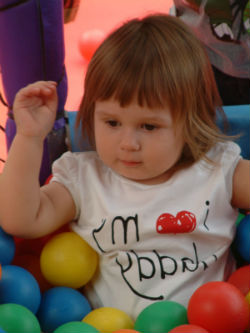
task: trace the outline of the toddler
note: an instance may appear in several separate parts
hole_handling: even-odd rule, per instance
[[[235,223],[239,209],[250,209],[250,173],[249,162],[240,157],[240,148],[216,127],[216,111],[221,104],[209,61],[199,41],[179,18],[161,14],[154,14],[141,19],[130,20],[109,35],[95,53],[89,65],[85,79],[84,94],[77,117],[77,124],[82,126],[83,137],[87,137],[93,146],[93,151],[76,153],[66,152],[53,165],[53,177],[51,183],[40,188],[38,179],[43,149],[43,141],[53,126],[57,109],[56,82],[37,82],[22,89],[17,93],[14,104],[14,115],[17,129],[0,182],[0,224],[6,232],[17,236],[34,238],[48,234],[70,221],[74,231],[85,239],[100,255],[99,268],[91,282],[85,288],[86,294],[93,307],[109,306],[121,309],[134,318],[148,305],[158,300],[173,300],[186,306],[193,292],[200,286],[209,281],[226,279],[233,269],[233,261],[230,255],[230,246],[235,234]]]

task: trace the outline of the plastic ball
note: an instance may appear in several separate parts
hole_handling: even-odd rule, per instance
[[[53,333],[67,333],[71,332],[78,333],[99,333],[99,331],[97,329],[90,325],[86,323],[79,321],[72,321],[74,322],[69,322],[58,327]]]
[[[90,61],[90,60],[97,49],[104,39],[105,35],[103,31],[97,29],[93,29],[85,32],[81,34],[78,44],[79,49],[81,54],[85,59],[85,60]]]
[[[196,325],[186,324],[185,325],[181,325],[176,327],[170,331],[168,332],[171,333],[209,333],[208,331],[201,327]]]
[[[14,257],[15,253],[15,242],[13,237],[5,232],[0,226],[0,263],[3,265],[9,265],[12,261]]]
[[[8,332],[4,331],[0,326],[0,333],[6,333]]]
[[[23,306],[18,304],[2,304],[0,307],[0,327],[7,332],[26,333],[40,333],[41,331],[40,325],[36,317],[30,310]]]
[[[83,318],[83,322],[84,322],[93,326],[98,330],[103,333],[110,333],[115,331],[115,330],[128,328],[126,329],[132,329],[134,325],[134,323],[132,319],[123,311],[115,308],[109,307],[102,307],[96,309],[92,311],[86,316]]]
[[[237,227],[236,232],[236,234],[234,242],[236,250],[241,257],[247,262],[250,263],[250,214],[248,214],[242,219]]]
[[[7,303],[14,303],[22,305],[27,308],[35,314],[39,307],[41,299],[41,295],[39,286],[36,280],[33,275],[23,268],[18,266],[11,265],[7,265],[2,267],[2,278],[0,281],[0,304]]]
[[[244,296],[239,289],[230,283],[215,281],[213,282],[209,282],[203,285],[196,290],[191,297],[188,304],[188,315],[189,323],[203,327],[212,333],[242,333],[247,328],[249,319],[249,308]]]
[[[86,284],[92,277],[96,269],[98,261],[98,255],[80,236],[73,232],[63,232],[50,239],[45,245],[42,251],[40,259],[41,271],[48,282],[55,286],[64,286],[74,288],[79,288]]]
[[[123,329],[112,332],[113,333],[141,333],[139,331],[131,330],[127,328],[121,328]]]
[[[86,298],[78,291],[74,289],[66,287],[55,287],[46,291],[42,296],[41,304],[37,314],[42,330],[47,333],[51,332],[60,326],[68,322],[77,321],[81,321],[83,317],[91,311],[90,305]]]
[[[16,255],[30,254],[40,256],[42,250],[46,242],[47,236],[43,237],[35,239],[26,239],[15,237],[16,251],[15,255],[18,256]]]
[[[227,281],[235,286],[245,295],[247,294],[250,289],[250,265],[246,265],[239,268],[233,272]]]
[[[138,331],[148,333],[159,332],[163,333],[168,332],[175,327],[179,325],[186,324],[188,323],[187,316],[187,312],[186,308],[182,305],[176,302],[170,301],[158,301],[146,307],[138,316],[136,320],[134,328]]]

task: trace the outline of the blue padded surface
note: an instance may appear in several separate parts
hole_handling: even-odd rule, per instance
[[[232,106],[224,106],[223,108],[228,120],[229,126],[227,133],[231,135],[241,134],[240,138],[234,140],[240,145],[242,152],[242,156],[247,159],[250,159],[250,105],[236,105]],[[69,126],[69,137],[71,145],[71,150],[75,152],[91,150],[89,143],[81,138],[80,131],[76,132],[74,127],[77,111],[69,111],[65,113],[68,118]],[[222,121],[218,119],[218,124],[220,128],[224,128],[223,127]]]

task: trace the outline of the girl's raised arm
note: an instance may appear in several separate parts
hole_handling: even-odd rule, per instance
[[[54,230],[74,217],[74,204],[72,198],[69,193],[62,185],[55,183],[41,189],[39,182],[39,175],[43,151],[43,147],[44,139],[52,128],[55,120],[58,101],[55,82],[39,81],[24,88],[19,91],[16,96],[13,108],[17,132],[11,146],[3,172],[0,176],[0,225],[6,232],[15,235],[26,237],[39,237],[48,233]],[[60,208],[57,196],[60,196]]]

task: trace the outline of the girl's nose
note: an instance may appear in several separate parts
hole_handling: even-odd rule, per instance
[[[138,135],[133,131],[127,130],[129,131],[123,131],[120,143],[120,146],[122,150],[133,151],[137,151],[140,149],[140,145]]]

